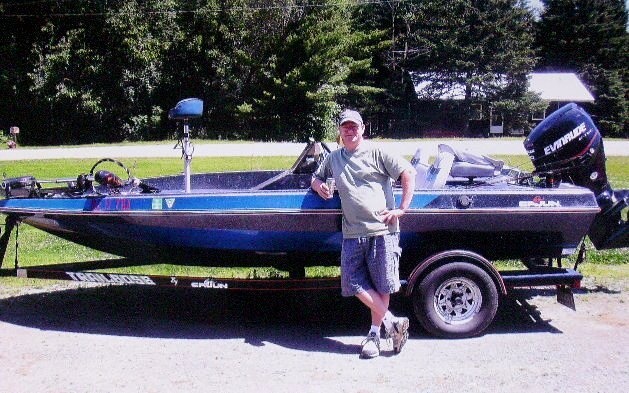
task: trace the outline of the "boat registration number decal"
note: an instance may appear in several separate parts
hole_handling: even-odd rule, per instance
[[[157,199],[152,199],[152,210],[161,210],[163,205],[162,199],[160,198],[155,198]]]
[[[96,211],[127,211],[131,210],[131,200],[124,198],[117,198],[113,199],[98,199],[90,200],[90,205],[89,210]]]
[[[174,208],[173,207],[176,199],[174,198],[164,198],[166,199],[160,198],[155,198],[153,199],[152,200],[152,207],[151,205],[152,210],[162,210],[163,208],[163,202],[165,202],[168,209]]]

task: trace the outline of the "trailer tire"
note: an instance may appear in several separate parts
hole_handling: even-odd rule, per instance
[[[479,335],[491,324],[497,312],[499,296],[496,285],[488,273],[481,268],[473,264],[464,262],[451,262],[438,267],[423,278],[414,289],[412,302],[415,316],[426,331],[436,336],[447,338],[464,338]]]

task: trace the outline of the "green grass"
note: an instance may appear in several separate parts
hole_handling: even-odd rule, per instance
[[[148,145],[152,146],[159,145],[166,145],[173,146],[178,142],[174,139],[169,139],[158,141],[137,141],[133,142],[125,141],[118,143],[98,143],[76,144],[45,146],[39,145],[33,146],[20,143],[18,138],[18,148],[31,149],[42,149],[57,148],[61,147],[66,148],[100,147],[105,147],[114,145],[117,146],[144,146]],[[238,140],[221,140],[199,139],[195,138],[195,144],[227,144],[250,143],[256,141]],[[7,142],[7,137],[0,137],[0,150],[8,149]]]
[[[20,252],[19,261],[21,266],[28,266],[109,259],[117,257],[68,242],[22,224],[19,229]],[[25,175],[35,175],[37,179],[74,178],[80,173],[87,173],[97,160],[79,159],[81,160],[43,160],[8,162],[0,162],[0,173],[4,173],[7,177],[15,177]],[[245,278],[286,277],[287,273],[271,268],[212,268],[191,266],[152,265],[140,267],[117,269],[121,272],[178,275]],[[200,157],[195,159],[193,168],[195,172],[273,169],[281,169],[289,167],[294,162],[294,157]],[[583,271],[596,277],[626,279],[629,275],[629,249],[608,250],[598,251],[593,248],[589,242],[588,262],[583,267]],[[136,177],[155,176],[176,173],[181,170],[181,160],[168,158],[138,158],[125,160]],[[606,163],[610,182],[615,189],[629,188],[629,157],[610,157]],[[314,267],[307,269],[307,276],[312,277],[326,277],[338,275],[338,267]],[[0,286],[37,286],[42,284],[36,281],[4,277],[0,277]],[[3,264],[3,269],[12,268],[15,257],[15,232],[14,230]],[[528,158],[524,156],[507,156],[501,158],[511,165],[530,170]],[[499,268],[513,268],[518,263],[511,261],[498,261]],[[111,166],[102,169],[110,169],[121,175],[121,169],[112,164],[106,164]],[[571,266],[574,262],[574,256],[565,261],[565,266]]]
[[[73,179],[82,173],[89,173],[92,167],[98,160],[94,159],[54,159],[48,160],[0,161],[0,173],[4,174],[7,178],[28,175],[33,175],[39,180],[63,179],[68,178]],[[294,163],[296,157],[196,157],[193,163],[193,171],[199,173],[203,172],[248,170],[285,169]],[[182,160],[177,158],[130,158],[121,160],[131,171],[133,175],[140,178],[154,176],[174,174],[182,171]],[[125,172],[114,163],[106,162],[99,165],[98,168],[111,170],[122,176]]]

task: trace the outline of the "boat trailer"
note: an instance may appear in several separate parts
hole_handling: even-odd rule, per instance
[[[19,261],[19,221],[9,214],[6,219],[4,231],[0,231],[0,276],[10,276],[22,278],[61,280],[91,283],[125,285],[135,285],[173,287],[182,287],[217,290],[283,291],[300,290],[324,290],[329,289],[340,290],[340,278],[306,278],[303,269],[292,271],[289,278],[246,278],[242,279],[234,278],[222,278],[205,276],[199,277],[172,275],[140,274],[132,274],[108,272],[102,272],[103,269],[121,268],[147,265],[146,261],[137,261],[125,258],[120,259],[102,260],[50,265],[44,265],[21,267]],[[15,259],[13,268],[2,268],[12,231],[15,231]]]
[[[114,285],[134,285],[191,288],[211,290],[270,291],[340,290],[340,277],[320,278],[306,278],[304,269],[292,270],[287,278],[233,278],[202,276],[198,277],[173,275],[139,274],[116,273],[102,271],[108,269],[150,265],[143,261],[138,261],[125,258],[50,265],[43,265],[23,267],[19,265],[19,221],[9,214],[6,219],[4,231],[0,231],[0,276],[10,276],[22,278],[49,279]],[[574,268],[565,268],[561,266],[561,258],[557,260],[557,266],[540,266],[530,270],[501,271],[500,276],[505,290],[524,287],[557,286],[558,302],[575,309],[571,288],[579,288],[583,277],[576,269],[585,259],[585,245],[582,243]],[[2,268],[12,231],[15,231],[15,259],[13,268]],[[407,280],[401,280],[403,287],[408,285]]]

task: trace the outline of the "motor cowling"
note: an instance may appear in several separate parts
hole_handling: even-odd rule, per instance
[[[535,174],[546,179],[548,184],[557,184],[564,181],[590,189],[595,195],[601,211],[596,217],[589,231],[589,236],[597,249],[629,247],[629,226],[627,222],[627,213],[629,194],[626,190],[613,191],[608,181],[605,166],[606,159],[601,134],[586,111],[574,103],[570,103],[557,110],[532,130],[523,144],[535,168]]]
[[[590,117],[585,110],[573,103],[570,103],[557,110],[532,130],[524,143],[527,152],[533,163],[537,175],[550,177],[557,181],[567,181],[574,184],[586,187],[593,191],[597,196],[609,189],[605,165],[605,156],[602,138],[600,133]]]

